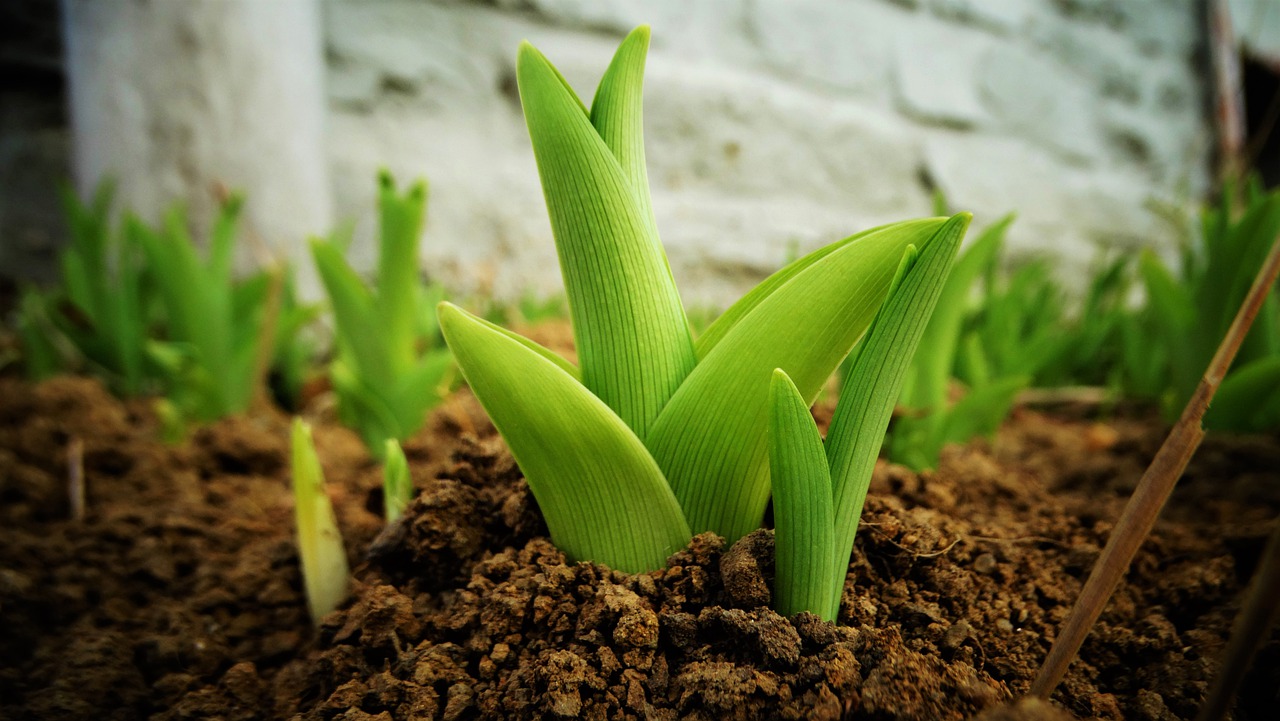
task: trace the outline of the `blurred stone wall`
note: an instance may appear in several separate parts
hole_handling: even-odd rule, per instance
[[[1017,255],[1044,250],[1062,256],[1064,274],[1079,278],[1101,247],[1170,242],[1172,233],[1146,206],[1153,199],[1183,204],[1206,187],[1212,136],[1205,107],[1201,5],[1193,0],[850,0],[660,1],[508,0],[445,3],[335,1],[327,6],[331,154],[339,213],[368,216],[374,168],[384,163],[401,175],[426,175],[432,184],[425,252],[428,271],[470,290],[516,295],[524,288],[549,293],[560,286],[549,228],[515,88],[514,49],[525,38],[544,51],[588,102],[617,42],[633,25],[651,23],[653,34],[646,81],[645,121],[649,169],[659,227],[687,303],[725,304],[794,254],[879,223],[928,214],[933,188],[943,190],[954,208],[974,210],[978,226],[1017,210],[1009,244]]]
[[[944,190],[953,208],[974,210],[978,226],[1017,210],[1009,244],[1016,255],[1056,253],[1065,276],[1079,278],[1101,247],[1172,243],[1172,233],[1149,208],[1150,200],[1186,204],[1207,187],[1212,143],[1206,97],[1202,5],[1198,0],[594,0],[490,0],[486,2],[411,0],[327,0],[323,6],[329,110],[325,128],[336,215],[357,220],[356,258],[371,268],[374,174],[380,166],[431,181],[424,271],[464,292],[491,292],[507,298],[556,292],[561,286],[549,226],[514,82],[516,44],[526,38],[543,50],[588,101],[620,38],[636,24],[653,25],[645,102],[648,160],[658,223],[687,304],[724,305],[791,256],[872,225],[930,213],[932,190]],[[38,278],[57,238],[33,220],[56,204],[24,200],[51,168],[67,164],[67,141],[60,114],[21,112],[7,101],[0,117],[0,275]]]

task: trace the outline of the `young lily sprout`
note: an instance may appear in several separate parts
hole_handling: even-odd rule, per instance
[[[538,345],[449,304],[439,306],[440,326],[466,380],[507,442],[541,508],[554,542],[573,560],[590,560],[633,573],[658,568],[696,533],[710,530],[733,542],[761,524],[771,491],[767,438],[771,378],[776,368],[786,372],[806,406],[862,335],[885,298],[905,249],[947,244],[963,234],[968,217],[915,220],[879,227],[828,245],[787,265],[734,304],[694,342],[654,220],[644,161],[641,113],[642,77],[650,30],[641,26],[623,40],[588,109],[544,55],[526,43],[518,51],[517,79],[564,278],[580,365],[574,366]]]
[[[401,516],[408,504],[412,500],[413,488],[406,458],[400,444],[394,439],[386,439],[385,444],[383,475],[384,505],[384,514],[386,522],[390,524]]]
[[[336,609],[347,594],[349,571],[342,539],[331,503],[324,489],[323,473],[313,444],[310,427],[298,417],[292,423],[291,443],[292,473],[299,554],[309,610],[313,620],[317,623],[326,615]]]

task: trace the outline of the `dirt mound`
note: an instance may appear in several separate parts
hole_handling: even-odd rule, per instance
[[[728,550],[712,535],[699,536],[662,571],[630,576],[593,564],[569,564],[554,547],[518,469],[472,399],[462,395],[432,416],[428,429],[405,445],[419,494],[399,523],[381,528],[379,474],[349,431],[317,421],[316,438],[357,578],[349,602],[315,629],[306,617],[293,541],[284,417],[268,413],[218,424],[171,448],[158,442],[146,404],[119,404],[91,381],[63,379],[33,387],[0,380],[0,718],[226,719],[735,718],[994,719],[1057,718],[1054,707],[1030,702],[1000,706],[1025,691],[1124,501],[1160,439],[1158,423],[1118,419],[1104,424],[1021,412],[994,443],[949,450],[939,471],[918,475],[887,463],[878,465],[835,626],[805,615],[784,619],[769,609],[773,543],[769,531],[755,532]],[[1209,439],[1054,701],[1077,717],[1173,719],[1192,717],[1213,673],[1240,594],[1280,506],[1280,438]],[[1266,719],[1280,703],[1280,637],[1272,636],[1247,682],[1237,719]],[[69,520],[67,446],[83,441],[88,514]]]

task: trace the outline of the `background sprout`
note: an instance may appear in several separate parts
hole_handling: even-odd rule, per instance
[[[384,506],[385,521],[390,524],[401,516],[408,504],[412,499],[413,488],[406,458],[400,445],[395,439],[386,439],[385,444],[383,474]]]
[[[440,345],[432,307],[441,298],[438,288],[422,288],[418,281],[418,244],[423,227],[427,194],[425,181],[413,184],[404,195],[398,194],[389,172],[379,176],[379,256],[376,283],[368,286],[343,259],[346,243],[342,237],[312,241],[311,251],[334,313],[337,357],[329,370],[343,422],[358,432],[372,456],[382,459],[387,439],[403,440],[422,427],[427,410],[440,401],[441,387],[451,364],[450,354]]]
[[[324,490],[323,473],[312,440],[310,427],[298,417],[292,422],[291,439],[292,475],[299,554],[309,610],[313,620],[317,623],[326,615],[336,609],[347,594],[349,571],[342,539],[330,501]]]

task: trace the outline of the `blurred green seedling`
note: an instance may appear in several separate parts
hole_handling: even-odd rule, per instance
[[[385,520],[389,524],[401,517],[412,498],[413,488],[406,457],[399,443],[394,439],[387,439],[385,443],[383,473],[384,509]]]
[[[416,182],[402,195],[397,192],[391,175],[385,172],[380,175],[378,193],[379,223],[379,255],[375,282],[367,285],[345,260],[346,239],[340,236],[311,242],[313,256],[334,314],[337,354],[329,373],[338,398],[340,420],[358,432],[372,456],[382,461],[388,439],[403,440],[422,427],[427,411],[439,402],[446,387],[452,359],[441,342],[433,308],[444,296],[438,287],[419,284],[419,241],[424,225],[427,191],[425,182]]]
[[[207,256],[202,258],[188,229],[187,217],[181,207],[172,208],[159,228],[151,228],[135,217],[125,219],[125,235],[143,251],[148,275],[153,280],[162,318],[163,341],[147,344],[148,358],[164,373],[166,394],[173,408],[186,421],[206,422],[245,411],[262,385],[265,360],[275,341],[265,324],[273,322],[271,296],[279,279],[269,271],[259,271],[239,279],[234,275],[233,262],[243,199],[238,195],[230,197],[221,207],[210,231]]]
[[[1225,187],[1219,205],[1202,213],[1198,240],[1182,245],[1179,271],[1170,270],[1153,252],[1143,253],[1138,267],[1147,297],[1146,305],[1129,328],[1130,357],[1139,362],[1143,353],[1160,361],[1158,371],[1141,367],[1129,374],[1145,380],[1135,391],[1160,392],[1159,400],[1167,418],[1174,418],[1190,398],[1221,337],[1225,333],[1274,239],[1280,234],[1280,190],[1265,193],[1257,181],[1248,182],[1237,200],[1237,186]],[[1280,297],[1273,293],[1268,296],[1204,420],[1207,428],[1231,431],[1260,431],[1280,427]]]
[[[966,323],[973,315],[974,297],[984,297],[978,292],[980,283],[990,285],[1007,229],[1014,219],[1010,214],[986,229],[956,260],[941,289],[936,311],[929,317],[917,350],[911,360],[901,393],[902,414],[895,422],[887,444],[888,456],[895,461],[919,469],[934,467],[945,444],[965,441],[994,431],[1005,417],[1017,394],[1030,380],[1024,375],[994,377],[989,371],[980,377],[972,377],[964,395],[954,403],[951,398],[951,384],[965,352],[985,360],[979,338],[966,332]]]
[[[39,379],[77,365],[79,360],[117,392],[132,397],[155,389],[160,373],[147,356],[147,337],[149,325],[147,277],[142,250],[133,234],[112,231],[110,217],[113,187],[104,182],[88,203],[82,202],[70,188],[61,188],[62,203],[69,228],[69,245],[60,252],[58,286],[47,293],[25,288],[21,300],[19,326],[28,376]]]

